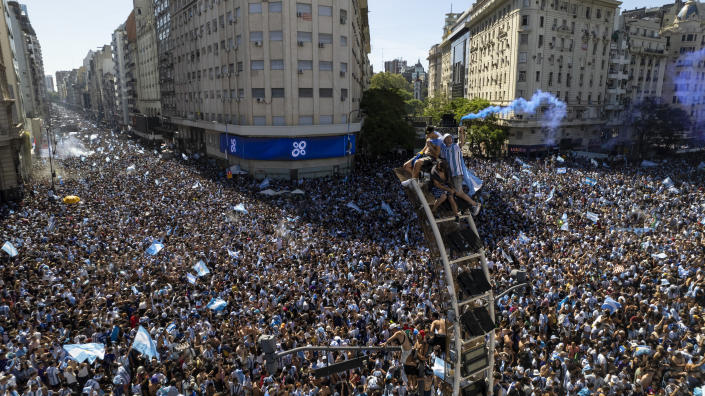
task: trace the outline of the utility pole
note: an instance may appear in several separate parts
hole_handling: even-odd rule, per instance
[[[55,187],[54,184],[54,180],[55,174],[53,166],[53,157],[52,140],[49,132],[52,127],[51,124],[51,114],[49,114],[47,118],[47,125],[46,132],[48,145],[49,155],[50,168],[51,174],[50,174],[52,190],[53,192]]]

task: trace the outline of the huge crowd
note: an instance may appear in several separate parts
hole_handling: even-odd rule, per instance
[[[49,180],[36,175],[21,203],[2,206],[0,241],[12,244],[18,255],[0,252],[0,395],[374,395],[440,394],[446,390],[429,368],[442,347],[428,345],[446,309],[425,243],[403,191],[392,170],[400,161],[358,162],[354,175],[288,183],[272,181],[268,188],[277,191],[299,189],[305,194],[263,195],[261,182],[241,174],[230,178],[210,160],[177,154],[173,158],[82,120],[73,138],[83,142],[55,163],[60,177],[53,191]],[[700,300],[703,287],[705,173],[688,161],[672,161],[651,169],[551,158],[529,162],[472,160],[468,164],[485,183],[475,198],[483,203],[476,221],[488,252],[495,291],[512,286],[511,269],[527,269],[530,286],[498,300],[494,395],[687,395],[703,384],[705,340]],[[301,352],[283,357],[276,368],[269,366],[258,340],[262,334],[274,335],[278,352],[307,345],[355,346],[414,345],[413,360],[394,351],[369,352],[363,366],[321,378],[313,375],[314,370],[355,357],[357,352]],[[65,345],[103,343],[104,354],[94,359],[72,358]],[[158,353],[151,357],[132,346],[144,328]],[[36,159],[37,175],[46,173],[47,159]],[[80,197],[77,205],[61,202],[66,194]],[[61,122],[77,116],[60,110]],[[670,176],[674,186],[662,184]]]

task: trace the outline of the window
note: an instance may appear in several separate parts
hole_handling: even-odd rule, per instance
[[[333,96],[333,89],[331,88],[319,88],[319,97],[324,98],[332,98]]]
[[[271,97],[274,98],[284,98],[285,96],[285,92],[284,88],[272,88],[271,91]]]
[[[343,72],[347,72],[347,68],[348,64],[344,62],[341,62],[340,67],[340,71]]]
[[[255,98],[265,98],[265,89],[263,88],[252,88],[252,97]]]
[[[322,71],[331,71],[333,68],[332,62],[328,61],[319,61],[319,70]]]
[[[299,125],[312,125],[313,123],[313,117],[311,116],[300,116],[299,119]]]
[[[283,116],[273,116],[272,119],[272,125],[275,126],[285,126],[286,124],[285,117]]]
[[[266,116],[253,116],[253,125],[258,126],[262,126],[266,125]]]
[[[274,59],[270,61],[271,70],[284,70],[284,63],[282,59]]]
[[[586,13],[585,15],[587,19],[590,19],[591,10],[590,7],[586,7]]]
[[[282,11],[282,2],[280,1],[276,2],[270,2],[269,5],[269,13],[281,13]]]
[[[261,14],[262,12],[262,4],[260,3],[249,3],[249,13],[252,14]]]
[[[313,89],[311,88],[299,88],[299,97],[302,98],[309,98],[313,97]]]
[[[528,39],[529,35],[527,34],[520,34],[520,44],[526,45],[527,43],[528,45]]]
[[[331,6],[327,6],[319,5],[318,8],[318,12],[319,16],[332,16],[332,8]]]
[[[239,62],[237,62],[237,72],[242,72],[244,69],[243,62],[241,61]]]
[[[342,24],[346,24],[347,18],[347,11],[343,9],[341,9],[340,12],[340,23]]]
[[[518,81],[521,82],[525,82],[526,80],[526,71],[519,71]]]
[[[523,15],[521,21],[522,21],[521,25],[524,26],[529,26],[529,16],[527,15]]]
[[[342,89],[341,90],[341,101],[345,101],[347,99],[348,95],[348,89],[344,89],[346,88]]]
[[[540,82],[540,71],[536,71],[536,82]]]
[[[240,88],[239,90],[238,88],[238,97],[242,99],[245,98],[244,89]]]
[[[240,7],[237,7],[235,10],[235,18],[238,19],[239,19],[241,15],[241,11]]]
[[[297,16],[305,16],[305,14],[309,14],[307,15],[310,16],[312,12],[312,5],[310,4],[298,3],[297,2],[296,7]]]
[[[252,60],[251,63],[251,70],[264,70],[264,61],[262,60]]]
[[[521,63],[526,63],[527,61],[527,52],[520,52],[519,54],[519,58],[518,62]]]
[[[540,27],[544,27],[544,18],[542,15],[540,18]]]
[[[269,33],[269,37],[270,41],[282,41],[283,39],[283,32],[281,31],[270,31]]]
[[[298,33],[297,31],[297,41],[302,42],[312,42],[312,32],[303,32],[299,31]]]
[[[333,42],[333,38],[332,34],[319,33],[319,38],[318,40],[320,44],[332,44]]]
[[[340,36],[340,44],[342,47],[346,47],[347,45],[347,36]]]
[[[539,35],[538,42],[538,46],[540,49],[543,45],[543,39],[544,39],[543,35]]]
[[[298,63],[298,69],[301,70],[311,70],[313,69],[311,60],[299,60]]]
[[[254,31],[250,32],[250,41],[253,42],[261,42],[263,39],[263,32],[261,31]]]
[[[332,115],[320,115],[319,118],[319,124],[323,125],[332,124]]]

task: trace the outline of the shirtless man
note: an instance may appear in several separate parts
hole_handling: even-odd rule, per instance
[[[413,344],[411,343],[411,339],[408,335],[404,330],[400,328],[398,324],[392,324],[389,329],[395,333],[386,341],[381,344],[384,347],[393,342],[396,344],[391,344],[401,346],[402,351],[401,356],[401,362],[405,364],[411,353],[413,348]]]
[[[433,126],[426,127],[426,142],[424,148],[413,158],[405,163],[403,167],[412,172],[412,178],[417,178],[422,169],[425,164],[438,158],[440,154],[442,142],[440,135],[436,132]]]
[[[440,315],[435,311],[432,315],[433,321],[431,325],[430,331],[433,335],[430,341],[429,340],[429,345],[433,347],[438,346],[441,348],[443,354],[445,354],[447,340],[447,336],[446,332],[447,326],[446,320],[444,318],[440,318]]]

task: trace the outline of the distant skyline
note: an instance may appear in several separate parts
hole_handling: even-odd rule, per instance
[[[55,75],[56,70],[68,70],[79,67],[88,52],[111,42],[111,34],[120,24],[124,23],[132,9],[132,0],[20,0],[21,4],[26,4],[30,20],[36,32],[42,48],[45,74]],[[441,41],[442,29],[445,16],[451,9],[455,12],[461,12],[468,9],[475,0],[463,0],[449,1],[409,0],[402,2],[387,0],[368,0],[371,41],[372,50],[369,56],[375,72],[384,71],[384,61],[401,57],[414,65],[419,59],[426,69],[428,64],[426,59],[430,46]],[[629,0],[622,4],[621,9],[629,9],[646,6],[650,7],[670,3],[662,0]]]

